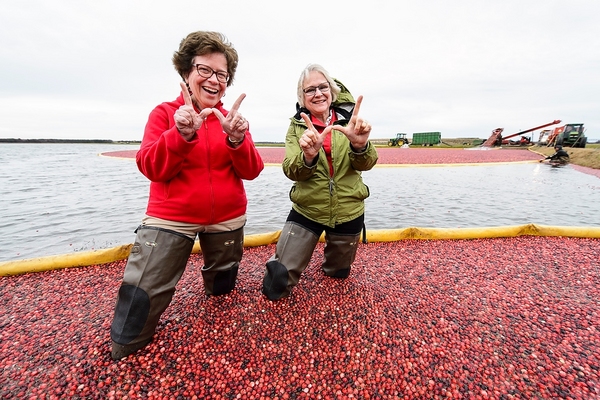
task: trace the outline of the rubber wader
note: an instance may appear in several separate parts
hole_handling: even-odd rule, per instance
[[[265,274],[263,280],[263,285],[262,292],[271,300],[277,300],[290,295],[292,289],[298,282],[301,274],[307,266],[311,258],[319,237],[309,230],[293,222],[286,222],[283,228],[279,239],[276,246],[276,252],[266,264]]]
[[[326,233],[326,245],[324,249],[324,261],[322,265],[322,268],[326,276],[337,278],[346,278],[350,275],[351,266],[355,259],[360,238],[360,234],[356,235],[343,235]]]
[[[194,240],[185,235],[161,228],[142,226],[137,229],[137,235],[126,265],[123,280],[118,294],[114,317],[111,327],[111,336],[113,343],[111,357],[116,360],[125,357],[144,347],[151,341],[160,317],[172,300],[176,285],[185,269],[194,244]]]
[[[233,231],[222,232],[198,235],[201,249],[207,249],[207,251],[202,251],[204,266],[201,271],[204,281],[205,293],[208,295],[219,295],[226,294],[232,291],[235,285],[239,266],[243,252],[243,244],[244,234],[243,227]]]

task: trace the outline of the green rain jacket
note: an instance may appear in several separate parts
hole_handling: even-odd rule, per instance
[[[365,152],[357,153],[351,148],[349,140],[340,131],[332,130],[331,148],[334,176],[330,176],[329,167],[325,151],[321,148],[314,165],[309,167],[305,164],[302,151],[299,145],[299,140],[307,127],[299,113],[310,114],[308,110],[297,105],[297,112],[292,118],[286,137],[286,152],[282,166],[284,174],[294,182],[289,194],[293,209],[302,215],[320,224],[331,227],[355,219],[364,213],[364,201],[369,195],[369,190],[362,180],[361,171],[371,170],[379,158],[375,148],[369,141]],[[346,87],[337,80],[335,81],[342,90],[331,107],[336,114],[336,125],[347,126],[355,105],[355,100]]]

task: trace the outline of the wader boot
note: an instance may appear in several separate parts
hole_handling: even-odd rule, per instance
[[[301,274],[307,267],[319,238],[316,234],[293,222],[286,222],[283,228],[279,239],[276,246],[276,252],[266,264],[265,274],[263,280],[263,285],[262,292],[271,300],[277,300],[290,295],[292,289],[298,282]]]
[[[232,231],[204,234],[198,234],[204,262],[204,265],[201,271],[203,277],[205,290],[205,294],[216,296],[226,294],[232,291],[235,286],[239,265],[242,258],[244,233],[243,228]]]
[[[142,226],[137,229],[137,235],[126,265],[123,280],[118,294],[114,317],[111,327],[112,350],[111,357],[116,360],[123,358],[146,346],[151,341],[160,317],[170,303],[177,283],[183,274],[193,247],[194,240],[185,235],[169,230],[153,227]]]
[[[326,244],[324,250],[324,261],[322,265],[322,269],[327,276],[337,278],[346,278],[350,275],[351,265],[355,259],[356,254],[360,237],[360,234],[356,235],[343,235],[326,233]]]

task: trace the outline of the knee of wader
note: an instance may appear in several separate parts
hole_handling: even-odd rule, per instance
[[[288,272],[286,267],[278,261],[273,260],[266,263],[266,269],[263,283],[262,292],[271,300],[276,300],[289,295],[289,291],[287,287],[288,283]]]
[[[237,265],[228,270],[220,271],[203,271],[205,286],[205,293],[208,295],[218,296],[230,293],[234,289],[238,272],[238,265]],[[207,276],[210,274],[214,276],[211,277]]]
[[[330,234],[326,239],[326,246],[324,250],[324,261],[322,265],[322,269],[326,276],[343,279],[348,277],[357,252],[359,236],[334,235]]]
[[[119,290],[117,304],[115,308],[115,313],[111,328],[111,339],[118,344],[128,344],[138,337],[142,331],[147,321],[150,310],[150,300],[148,294],[141,288],[131,285],[122,285]]]

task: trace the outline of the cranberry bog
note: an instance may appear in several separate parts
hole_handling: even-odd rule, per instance
[[[291,298],[272,303],[260,293],[264,264],[274,251],[274,245],[246,248],[235,291],[222,297],[205,297],[200,276],[201,256],[193,254],[169,308],[164,313],[152,344],[119,362],[111,361],[109,329],[116,295],[126,262],[122,261],[80,268],[71,268],[0,278],[0,398],[46,399],[83,398],[113,399],[134,398],[163,399],[242,398],[249,399],[488,398],[501,399],[560,398],[587,399],[600,397],[599,239],[524,236],[512,238],[460,240],[414,240],[361,244],[350,277],[342,281],[326,277],[321,273],[322,247],[320,243]]]

